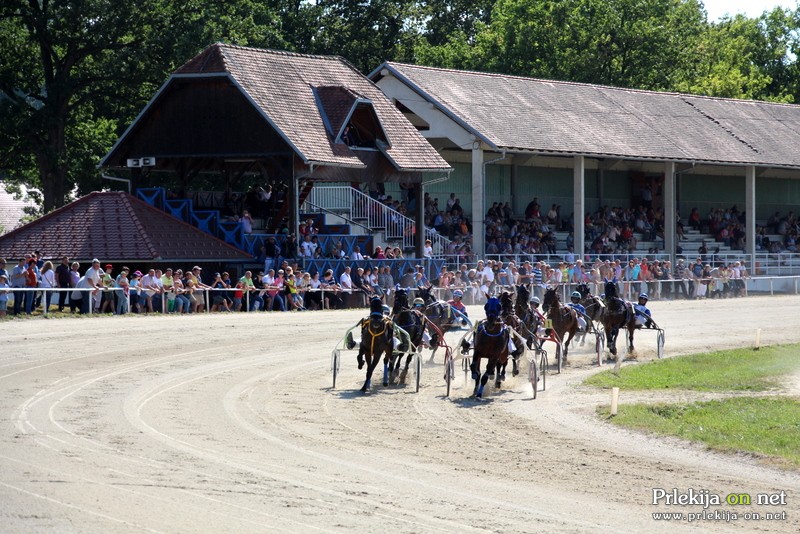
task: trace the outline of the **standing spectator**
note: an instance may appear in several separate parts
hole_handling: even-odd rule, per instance
[[[120,273],[116,278],[115,282],[117,289],[115,290],[116,296],[116,308],[115,313],[118,315],[128,314],[129,310],[129,294],[130,284],[128,278],[129,269],[130,268],[123,266]]]
[[[70,268],[69,257],[63,257],[60,265],[55,268],[56,287],[64,289],[73,287],[71,284]],[[58,311],[62,313],[69,298],[69,291],[60,291],[58,297]]]
[[[45,289],[43,297],[44,305],[45,310],[49,311],[50,302],[53,292],[48,290],[48,289],[57,287],[56,275],[51,261],[44,262],[40,275],[40,287]]]
[[[79,271],[81,265],[77,262],[73,262],[70,266],[70,283],[69,287],[74,288],[76,287],[81,277]],[[69,292],[69,297],[70,313],[75,313],[75,311],[80,309],[81,296],[80,294],[75,298],[74,292]]]
[[[0,317],[5,317],[7,313],[7,308],[10,291],[10,286],[8,283],[8,275],[3,269],[3,272],[0,272]]]
[[[145,313],[152,312],[154,311],[153,306],[153,298],[158,291],[158,286],[156,282],[156,274],[155,269],[151,268],[146,275],[143,276],[141,280],[142,291],[141,302]]]
[[[93,291],[81,291],[81,314],[89,314],[94,308],[96,310],[95,301],[99,307],[99,292],[101,288],[101,277],[103,272],[100,265],[100,260],[96,258],[92,260],[92,266],[86,272],[79,282],[76,287],[84,289],[93,289]]]
[[[107,311],[113,314],[115,310],[115,305],[114,301],[115,293],[113,289],[115,285],[115,281],[111,274],[113,267],[110,263],[104,266],[104,271],[101,275],[101,284],[102,288],[100,309],[100,313],[104,313]]]

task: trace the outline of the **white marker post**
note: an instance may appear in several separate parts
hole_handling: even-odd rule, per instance
[[[760,340],[762,329],[758,328],[756,333],[756,337],[754,350],[759,350],[760,348]]]
[[[618,387],[612,387],[611,409],[610,413],[613,417],[617,415],[618,407],[618,403],[620,388]]]

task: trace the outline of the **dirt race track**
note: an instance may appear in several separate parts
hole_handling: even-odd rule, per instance
[[[331,389],[330,354],[337,341],[363,311],[146,317],[114,317],[0,322],[0,531],[5,532],[499,532],[682,532],[687,531],[800,532],[800,473],[768,466],[756,458],[716,453],[676,440],[646,436],[618,429],[594,417],[596,405],[609,403],[609,395],[578,387],[582,379],[596,370],[588,346],[571,351],[571,363],[561,375],[549,374],[546,391],[534,402],[528,382],[515,378],[481,403],[470,399],[459,372],[450,399],[445,398],[442,363],[423,367],[421,392],[414,393],[412,374],[408,386],[376,387],[366,396],[358,392],[365,375],[356,369],[355,353],[346,353],[336,390]],[[761,344],[800,342],[800,297],[754,297],[719,301],[650,303],[657,321],[666,329],[667,356],[728,347],[753,346],[757,328],[762,328]],[[654,521],[653,512],[703,512],[703,505],[652,506],[653,488],[716,494],[749,493],[754,506],[709,506],[705,513],[718,519]],[[655,333],[646,331],[635,336],[641,361],[655,357]],[[785,492],[785,506],[755,506],[755,494]],[[744,513],[785,513],[785,520],[746,520]],[[786,394],[798,394],[798,380],[787,382]],[[664,393],[665,400],[682,400],[685,393]],[[479,306],[470,315],[483,315]]]

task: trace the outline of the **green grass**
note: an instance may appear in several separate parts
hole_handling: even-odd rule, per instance
[[[611,371],[600,372],[586,380],[586,384],[602,388],[619,387],[623,389],[641,390],[664,389],[678,389],[704,391],[768,391],[779,387],[784,376],[800,371],[800,345],[781,345],[765,347],[758,351],[747,348],[664,359],[642,365],[623,367],[617,376]]]
[[[701,442],[714,449],[726,451],[743,451],[783,459],[785,463],[793,467],[800,467],[800,404],[797,399],[787,397],[736,397],[727,399],[693,403],[688,405],[670,404],[648,405],[644,404],[620,405],[616,416],[609,419],[613,424]],[[600,414],[609,417],[608,406],[597,409]]]

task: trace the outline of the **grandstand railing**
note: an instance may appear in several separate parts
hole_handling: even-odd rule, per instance
[[[301,210],[308,212],[318,211],[322,209],[340,214],[354,221],[366,221],[366,226],[373,231],[382,230],[387,241],[401,241],[403,249],[410,249],[414,247],[415,229],[415,221],[355,188],[348,186],[332,186],[316,185],[310,194]],[[431,240],[433,251],[433,256],[439,258],[446,254],[450,240],[427,228],[424,237]]]

